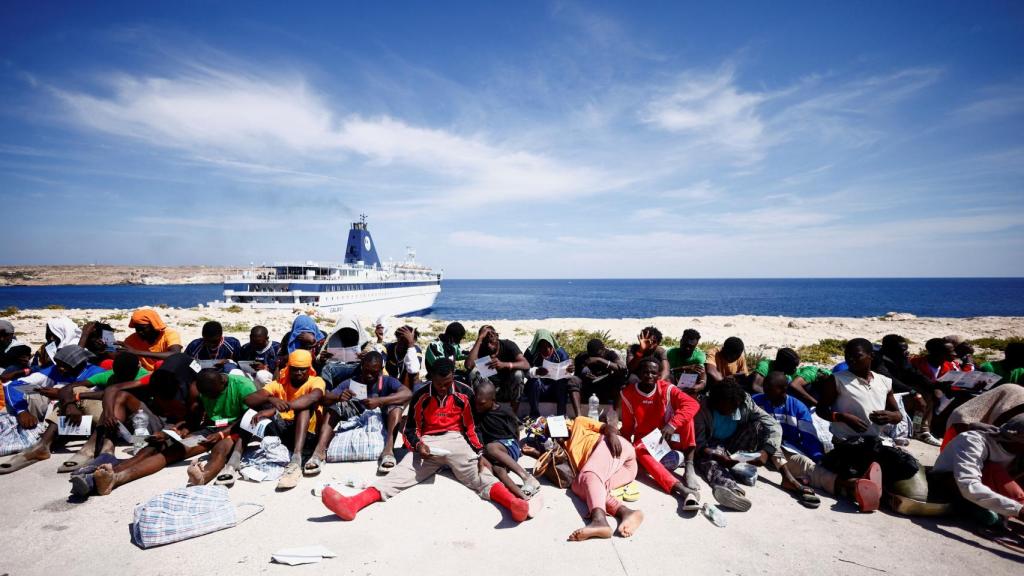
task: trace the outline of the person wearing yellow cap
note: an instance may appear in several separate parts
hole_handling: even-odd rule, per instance
[[[259,413],[259,418],[273,418],[273,423],[267,428],[266,435],[277,436],[292,450],[292,458],[277,486],[280,491],[294,488],[303,475],[302,462],[303,454],[307,445],[312,449],[315,445],[315,437],[318,423],[323,419],[320,403],[326,389],[325,381],[318,376],[312,374],[312,355],[308,350],[298,349],[288,355],[287,367],[278,374],[278,378],[255,393],[259,401],[268,407]],[[307,475],[316,475],[321,471],[322,463],[311,458],[306,471]]]

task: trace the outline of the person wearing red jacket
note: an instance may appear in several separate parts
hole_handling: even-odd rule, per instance
[[[955,344],[941,338],[931,338],[925,344],[927,354],[910,358],[910,364],[930,383],[930,387],[918,391],[923,395],[926,405],[921,424],[915,432],[915,439],[934,446],[941,446],[941,440],[930,433],[931,421],[937,407],[950,389],[937,380],[949,372],[956,371],[960,369],[956,361]]]
[[[485,466],[481,454],[483,448],[476,432],[472,412],[471,390],[454,380],[454,363],[447,358],[437,360],[433,366],[432,380],[417,391],[410,401],[410,413],[404,434],[405,444],[409,451],[387,476],[380,479],[371,487],[351,497],[345,497],[329,486],[322,493],[322,502],[342,520],[353,520],[359,510],[373,503],[386,500],[406,489],[430,478],[444,466],[448,466],[457,480],[478,494],[507,508],[516,522],[523,522],[543,505],[537,495],[528,502],[513,495]]]
[[[638,365],[637,380],[623,388],[620,396],[621,426],[620,433],[635,446],[637,459],[640,465],[665,492],[683,497],[683,510],[692,511],[698,509],[699,489],[693,464],[695,449],[695,437],[693,420],[700,408],[699,402],[668,381],[659,379],[661,367],[656,360],[646,359]],[[642,439],[654,430],[659,430],[662,436],[672,450],[659,461],[654,458],[643,444]],[[685,466],[685,472],[681,480],[670,471],[681,465]]]

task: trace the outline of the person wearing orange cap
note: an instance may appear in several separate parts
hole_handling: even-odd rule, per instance
[[[268,384],[254,394],[254,398],[269,406],[258,414],[257,418],[273,418],[273,423],[267,428],[266,435],[277,436],[292,450],[292,458],[277,486],[280,491],[294,488],[303,475],[302,464],[303,453],[306,446],[314,447],[316,442],[315,436],[319,422],[323,420],[320,403],[326,390],[326,385],[322,378],[311,374],[313,357],[308,350],[298,349],[288,355],[287,368],[278,375],[278,379]],[[315,475],[320,472],[321,466],[309,467],[306,474]]]
[[[122,344],[125,350],[139,357],[141,367],[148,371],[153,371],[159,362],[174,354],[182,352],[182,348],[180,336],[177,331],[168,327],[156,311],[152,309],[138,309],[133,312],[128,326],[136,331],[127,337]]]

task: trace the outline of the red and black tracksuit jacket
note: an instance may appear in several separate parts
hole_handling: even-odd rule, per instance
[[[471,388],[456,381],[447,395],[441,398],[429,383],[414,393],[410,401],[410,414],[407,420],[403,435],[406,448],[414,451],[423,436],[438,435],[448,432],[460,432],[473,449],[477,451],[482,450],[482,445],[476,433],[472,412],[473,393]]]

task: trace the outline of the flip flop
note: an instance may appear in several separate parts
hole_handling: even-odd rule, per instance
[[[639,488],[635,481],[611,491],[612,496],[625,502],[634,502],[640,499],[640,495]]]
[[[535,477],[528,474],[521,487],[522,493],[529,499],[540,492],[540,484]]]
[[[311,477],[319,475],[322,471],[323,466],[323,462],[321,458],[315,455],[314,455],[305,463],[302,470],[303,476]]]
[[[57,468],[57,473],[68,473],[73,472],[93,459],[96,455],[96,442],[87,441],[83,447],[74,454],[70,460],[66,461]]]
[[[236,483],[237,475],[233,466],[226,466],[222,472],[222,473],[217,476],[214,481],[214,485],[224,486],[230,489]]]
[[[682,510],[686,512],[694,512],[699,510],[701,506],[699,500],[696,495],[691,493],[687,493],[684,497],[683,505],[682,506]]]
[[[397,461],[393,455],[387,454],[389,455],[383,455],[381,456],[377,471],[378,475],[386,475],[397,465]]]
[[[8,460],[6,462],[0,463],[0,475],[9,474],[39,462],[39,460],[25,458],[24,453],[17,453]]]
[[[803,506],[810,509],[817,509],[820,505],[820,498],[809,488],[805,488],[798,493],[796,492],[791,492],[794,498]]]
[[[280,491],[290,490],[296,486],[302,477],[303,473],[299,464],[292,462],[286,466],[284,473],[278,482],[276,489]]]

